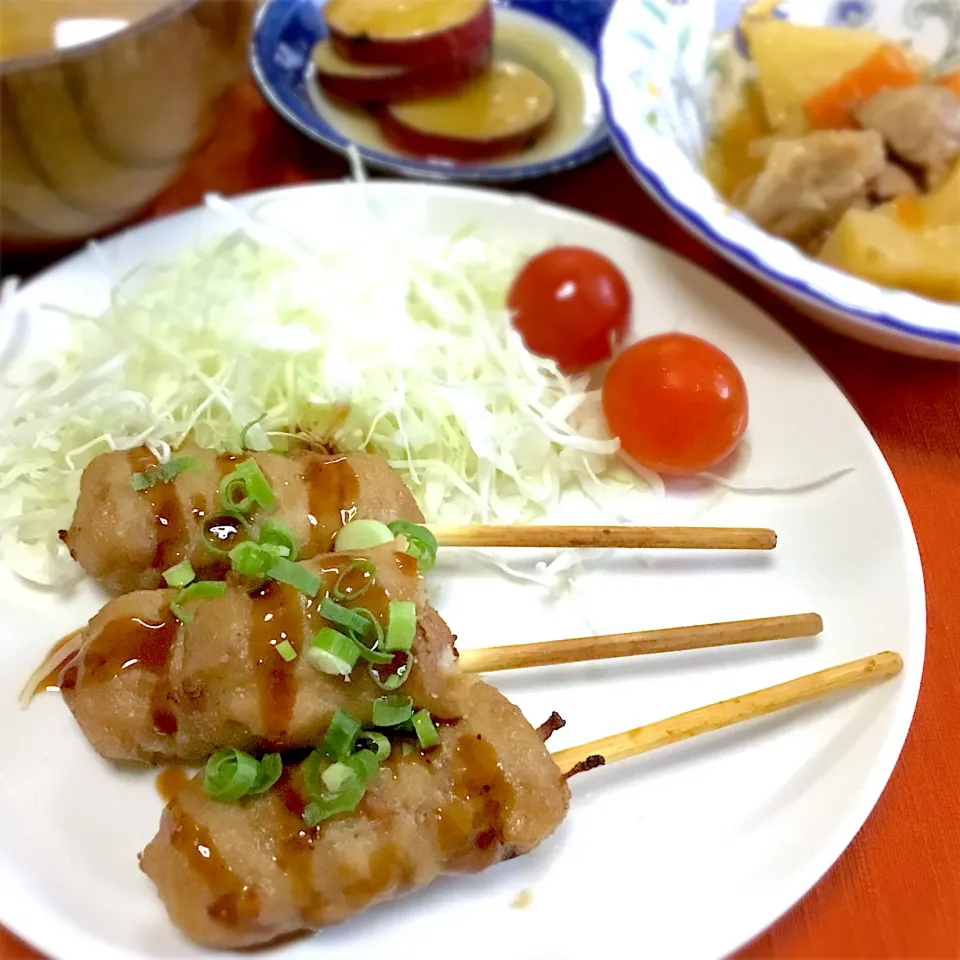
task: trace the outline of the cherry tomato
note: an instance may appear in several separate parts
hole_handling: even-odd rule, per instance
[[[602,406],[610,431],[621,440],[622,449],[640,464],[661,474],[692,474],[709,469],[729,455],[742,437],[748,425],[748,401],[745,383],[737,367],[727,355],[709,343],[694,336],[672,333],[646,338],[623,351],[612,364],[602,385]]]
[[[631,311],[631,293],[624,276],[614,264],[600,254],[584,248],[563,246],[549,249],[532,258],[515,278],[508,295],[508,303],[513,323],[531,353],[555,359],[564,373],[579,372],[611,357],[626,331]]]

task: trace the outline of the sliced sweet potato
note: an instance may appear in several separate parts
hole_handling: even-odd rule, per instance
[[[481,160],[513,153],[532,145],[546,130],[553,114],[555,97],[550,85],[530,69],[511,61],[501,61],[455,94],[390,105],[381,115],[381,126],[386,137],[400,149],[421,156],[435,156],[458,160]]]
[[[493,34],[493,15],[489,0],[404,0],[403,4],[395,0],[331,0],[322,9],[335,49],[345,59],[356,62],[422,68],[441,60],[458,60],[481,48],[490,48]]]

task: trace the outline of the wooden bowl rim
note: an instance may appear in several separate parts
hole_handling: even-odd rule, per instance
[[[67,48],[47,51],[12,58],[0,61],[0,79],[9,75],[23,73],[30,70],[82,59],[102,49],[148,31],[178,16],[192,7],[199,5],[204,0],[169,0],[161,8],[131,23],[120,31]]]

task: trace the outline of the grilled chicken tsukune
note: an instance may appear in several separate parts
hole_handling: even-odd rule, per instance
[[[237,510],[225,505],[221,487],[244,464],[255,464],[277,500],[274,507],[257,515],[285,525],[298,544],[298,559],[306,560],[332,549],[334,538],[345,523],[360,518],[389,522],[397,520],[424,521],[411,492],[383,459],[369,453],[324,454],[300,447],[287,454],[255,452],[232,455],[195,447],[184,448],[163,466],[146,447],[98,455],[83,471],[78,500],[71,527],[60,536],[84,571],[104,584],[113,594],[164,586],[163,572],[180,562],[189,561],[199,579],[222,579],[229,568],[225,552],[250,535]]]
[[[458,702],[459,719],[439,726],[439,743],[428,750],[401,750],[396,742],[355,809],[311,826],[303,820],[310,801],[304,763],[287,766],[271,790],[231,803],[217,801],[205,793],[203,772],[180,789],[163,812],[159,832],[142,853],[141,868],[151,878],[172,920],[193,940],[208,947],[239,948],[268,943],[283,936],[344,921],[370,906],[425,887],[444,874],[475,873],[498,862],[529,852],[555,831],[568,810],[569,792],[566,782],[544,746],[543,739],[514,705],[480,679],[457,675],[449,689]]]
[[[456,670],[453,638],[437,614],[426,605],[415,559],[397,548],[398,541],[363,553],[328,553],[297,565],[317,578],[320,587],[313,598],[289,584],[271,579],[255,587],[239,582],[222,585],[222,594],[192,603],[185,623],[171,609],[177,590],[137,591],[110,601],[87,625],[76,648],[52,678],[89,742],[106,759],[152,762],[200,762],[221,746],[247,750],[305,748],[315,742],[339,707],[367,722],[372,700],[390,688],[390,676],[403,678],[402,693],[439,718],[455,716],[456,706],[447,698],[448,674]],[[308,649],[323,629],[336,631],[344,611],[368,611],[385,635],[395,604],[412,604],[416,622],[410,650],[386,654],[387,663],[356,662],[347,675],[318,668]]]

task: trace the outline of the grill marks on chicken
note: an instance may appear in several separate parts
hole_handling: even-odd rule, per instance
[[[158,833],[142,854],[141,867],[154,883],[173,921],[194,940],[209,947],[236,948],[264,944],[290,934],[338,923],[373,905],[423,887],[444,874],[474,873],[505,859],[530,852],[559,826],[568,810],[569,789],[538,734],[507,699],[478,679],[459,675],[449,684],[462,719],[440,726],[441,745],[429,751],[404,756],[396,746],[356,810],[309,829],[300,818],[306,801],[299,766],[288,767],[273,790],[234,804],[217,803],[203,793],[201,774],[181,789],[164,811]]]
[[[62,694],[87,739],[106,759],[154,762],[201,762],[221,746],[255,751],[313,746],[323,734],[336,708],[343,708],[365,723],[370,721],[372,699],[383,694],[361,662],[348,679],[319,672],[302,654],[320,628],[330,625],[319,613],[320,602],[357,555],[340,553],[320,555],[303,564],[320,577],[322,588],[314,600],[275,580],[251,592],[238,585],[228,585],[223,596],[197,603],[192,621],[182,625],[169,611],[173,590],[138,591],[110,601],[88,624],[81,647],[59,675]],[[367,608],[386,628],[390,600],[411,600],[418,604],[418,628],[412,651],[416,663],[402,691],[439,718],[457,717],[457,708],[446,692],[455,663],[452,638],[437,614],[425,605],[415,559],[386,545],[363,554],[376,565],[376,582],[355,603]],[[287,640],[299,655],[288,663],[275,648]]]
[[[183,560],[189,560],[199,579],[223,579],[229,568],[224,552],[246,537],[241,524],[222,510],[217,493],[221,480],[247,458],[255,461],[278,497],[277,509],[268,515],[288,526],[301,546],[300,560],[332,550],[333,538],[344,523],[359,517],[389,522],[400,518],[422,523],[423,517],[411,493],[384,460],[371,454],[326,455],[304,450],[289,454],[261,453],[229,455],[199,448],[186,448],[177,454],[194,458],[197,468],[185,470],[170,480],[137,492],[130,484],[133,476],[158,463],[152,453],[143,447],[131,451],[106,453],[94,459],[83,472],[78,503],[70,529],[61,535],[72,555],[85,571],[115,593],[163,587],[162,571]]]

